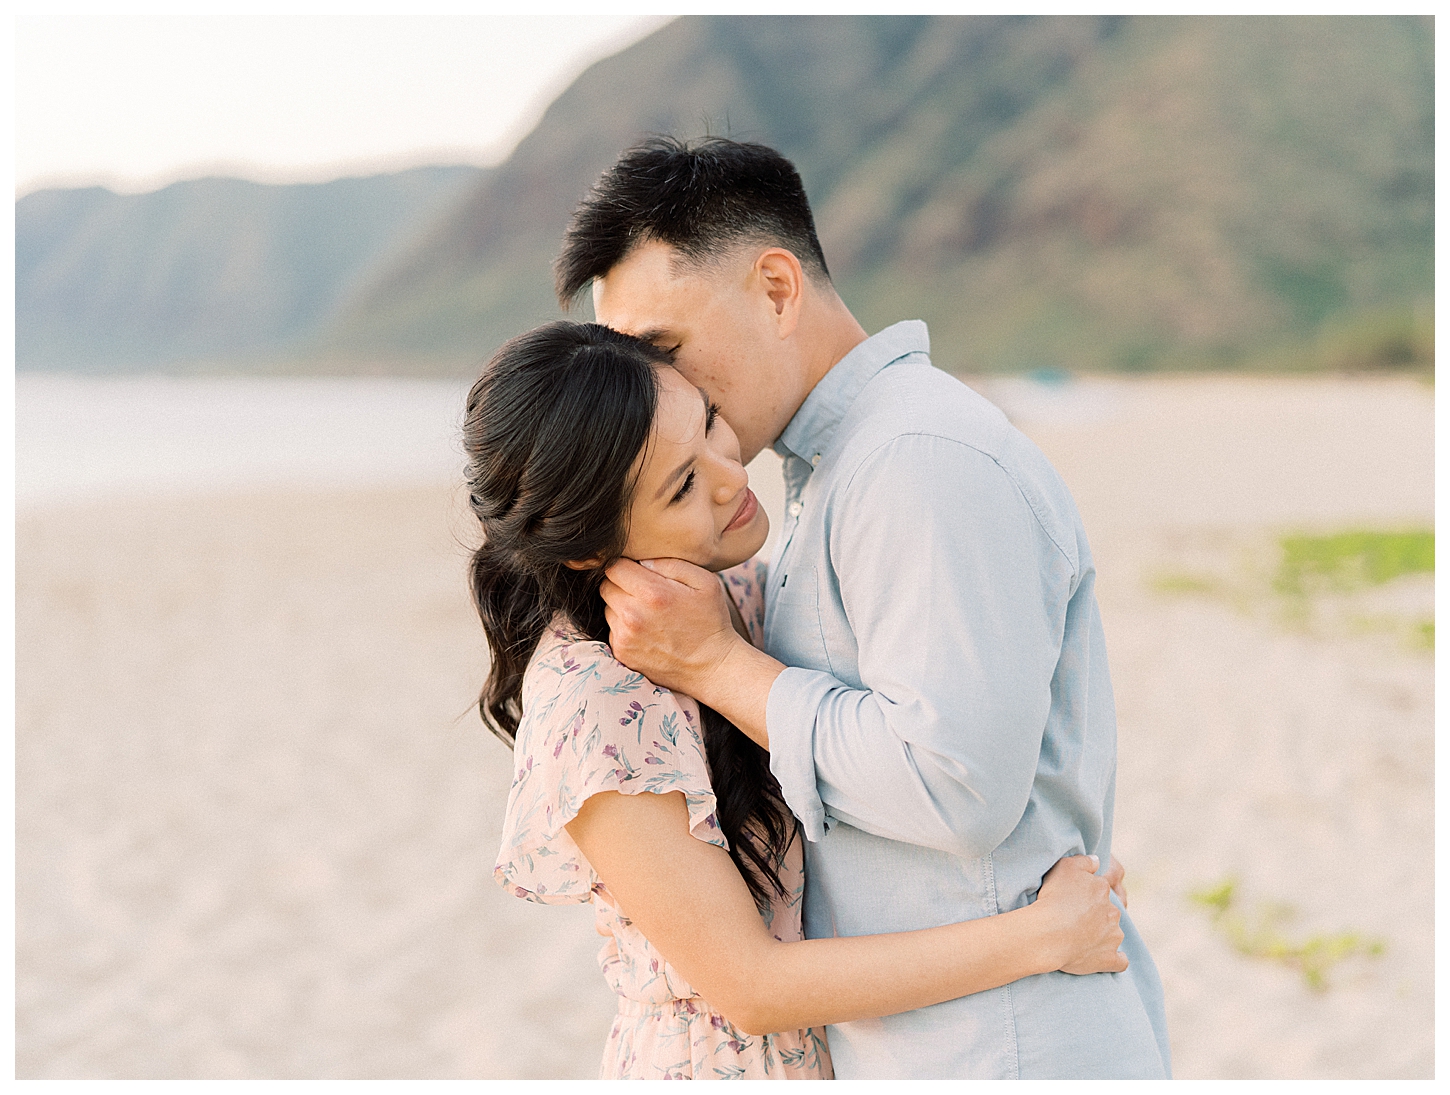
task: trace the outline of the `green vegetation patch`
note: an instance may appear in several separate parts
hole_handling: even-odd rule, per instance
[[[1427,591],[1419,585],[1384,589],[1399,580],[1434,574],[1434,529],[1369,530],[1360,528],[1321,534],[1286,534],[1251,545],[1240,544],[1237,565],[1229,548],[1200,543],[1196,555],[1183,556],[1181,562],[1192,560],[1198,565],[1153,570],[1144,576],[1147,587],[1160,596],[1203,598],[1226,604],[1247,616],[1266,616],[1289,630],[1333,636],[1382,634],[1395,636],[1405,648],[1421,652],[1434,650],[1434,622]]]
[[[1285,935],[1280,926],[1295,914],[1289,905],[1261,905],[1252,922],[1235,910],[1237,882],[1230,878],[1217,884],[1189,893],[1190,900],[1208,910],[1216,927],[1240,953],[1248,957],[1274,961],[1299,969],[1311,991],[1324,992],[1329,988],[1328,973],[1334,966],[1354,956],[1376,958],[1384,954],[1385,944],[1381,939],[1364,937],[1355,932],[1317,933],[1296,942]]]
[[[1172,595],[1212,595],[1221,592],[1222,583],[1213,576],[1194,572],[1162,571],[1153,576],[1149,585],[1155,592]]]
[[[1327,587],[1344,591],[1367,585],[1380,585],[1404,575],[1434,572],[1434,534],[1431,529],[1396,532],[1352,531],[1323,536],[1297,535],[1283,537],[1280,541],[1282,556],[1274,581],[1275,590],[1290,595],[1303,595],[1315,588]]]

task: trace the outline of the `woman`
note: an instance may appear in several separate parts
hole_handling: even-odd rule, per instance
[[[744,636],[761,640],[764,566],[750,561],[766,539],[768,522],[749,489],[735,436],[702,394],[670,367],[670,352],[596,325],[555,323],[517,338],[500,349],[469,395],[464,430],[471,504],[485,539],[472,560],[472,589],[493,657],[479,709],[515,752],[515,771],[495,878],[519,897],[546,903],[593,901],[599,932],[607,937],[600,964],[620,999],[600,1078],[829,1077],[830,1065],[820,1026],[922,1007],[1055,969],[1082,974],[1126,969],[1116,911],[1091,857],[1065,858],[1048,873],[1035,903],[1016,911],[941,927],[866,938],[801,939],[801,841],[760,748],[711,710],[650,683],[612,659],[599,587],[603,569],[618,558],[682,558],[722,574]]]

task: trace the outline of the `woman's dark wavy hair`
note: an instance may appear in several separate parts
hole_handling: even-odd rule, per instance
[[[529,661],[554,616],[562,612],[589,639],[607,643],[608,629],[599,590],[605,568],[623,555],[637,458],[648,443],[658,401],[658,368],[671,364],[670,352],[600,325],[553,322],[511,340],[495,354],[468,395],[463,430],[470,507],[482,526],[483,544],[472,554],[470,588],[491,650],[490,670],[479,701],[480,714],[496,735],[512,748],[522,714],[522,681]],[[769,755],[718,713],[701,704],[702,727],[720,824],[732,856],[758,905],[784,890],[777,871],[796,829],[767,763]],[[572,560],[600,560],[597,566],[581,570],[566,565]]]

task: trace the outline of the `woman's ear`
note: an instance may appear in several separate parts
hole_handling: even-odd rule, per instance
[[[595,569],[599,567],[601,560],[597,559],[590,560],[569,560],[565,562],[566,566],[577,571],[585,571]]]

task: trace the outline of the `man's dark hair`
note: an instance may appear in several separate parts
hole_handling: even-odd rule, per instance
[[[778,152],[763,145],[710,136],[691,143],[669,137],[653,137],[626,151],[602,176],[576,210],[555,267],[556,292],[565,309],[582,289],[620,263],[635,245],[650,238],[668,244],[690,260],[705,263],[739,243],[756,239],[765,240],[792,251],[810,276],[830,278],[800,176],[792,164]]]

